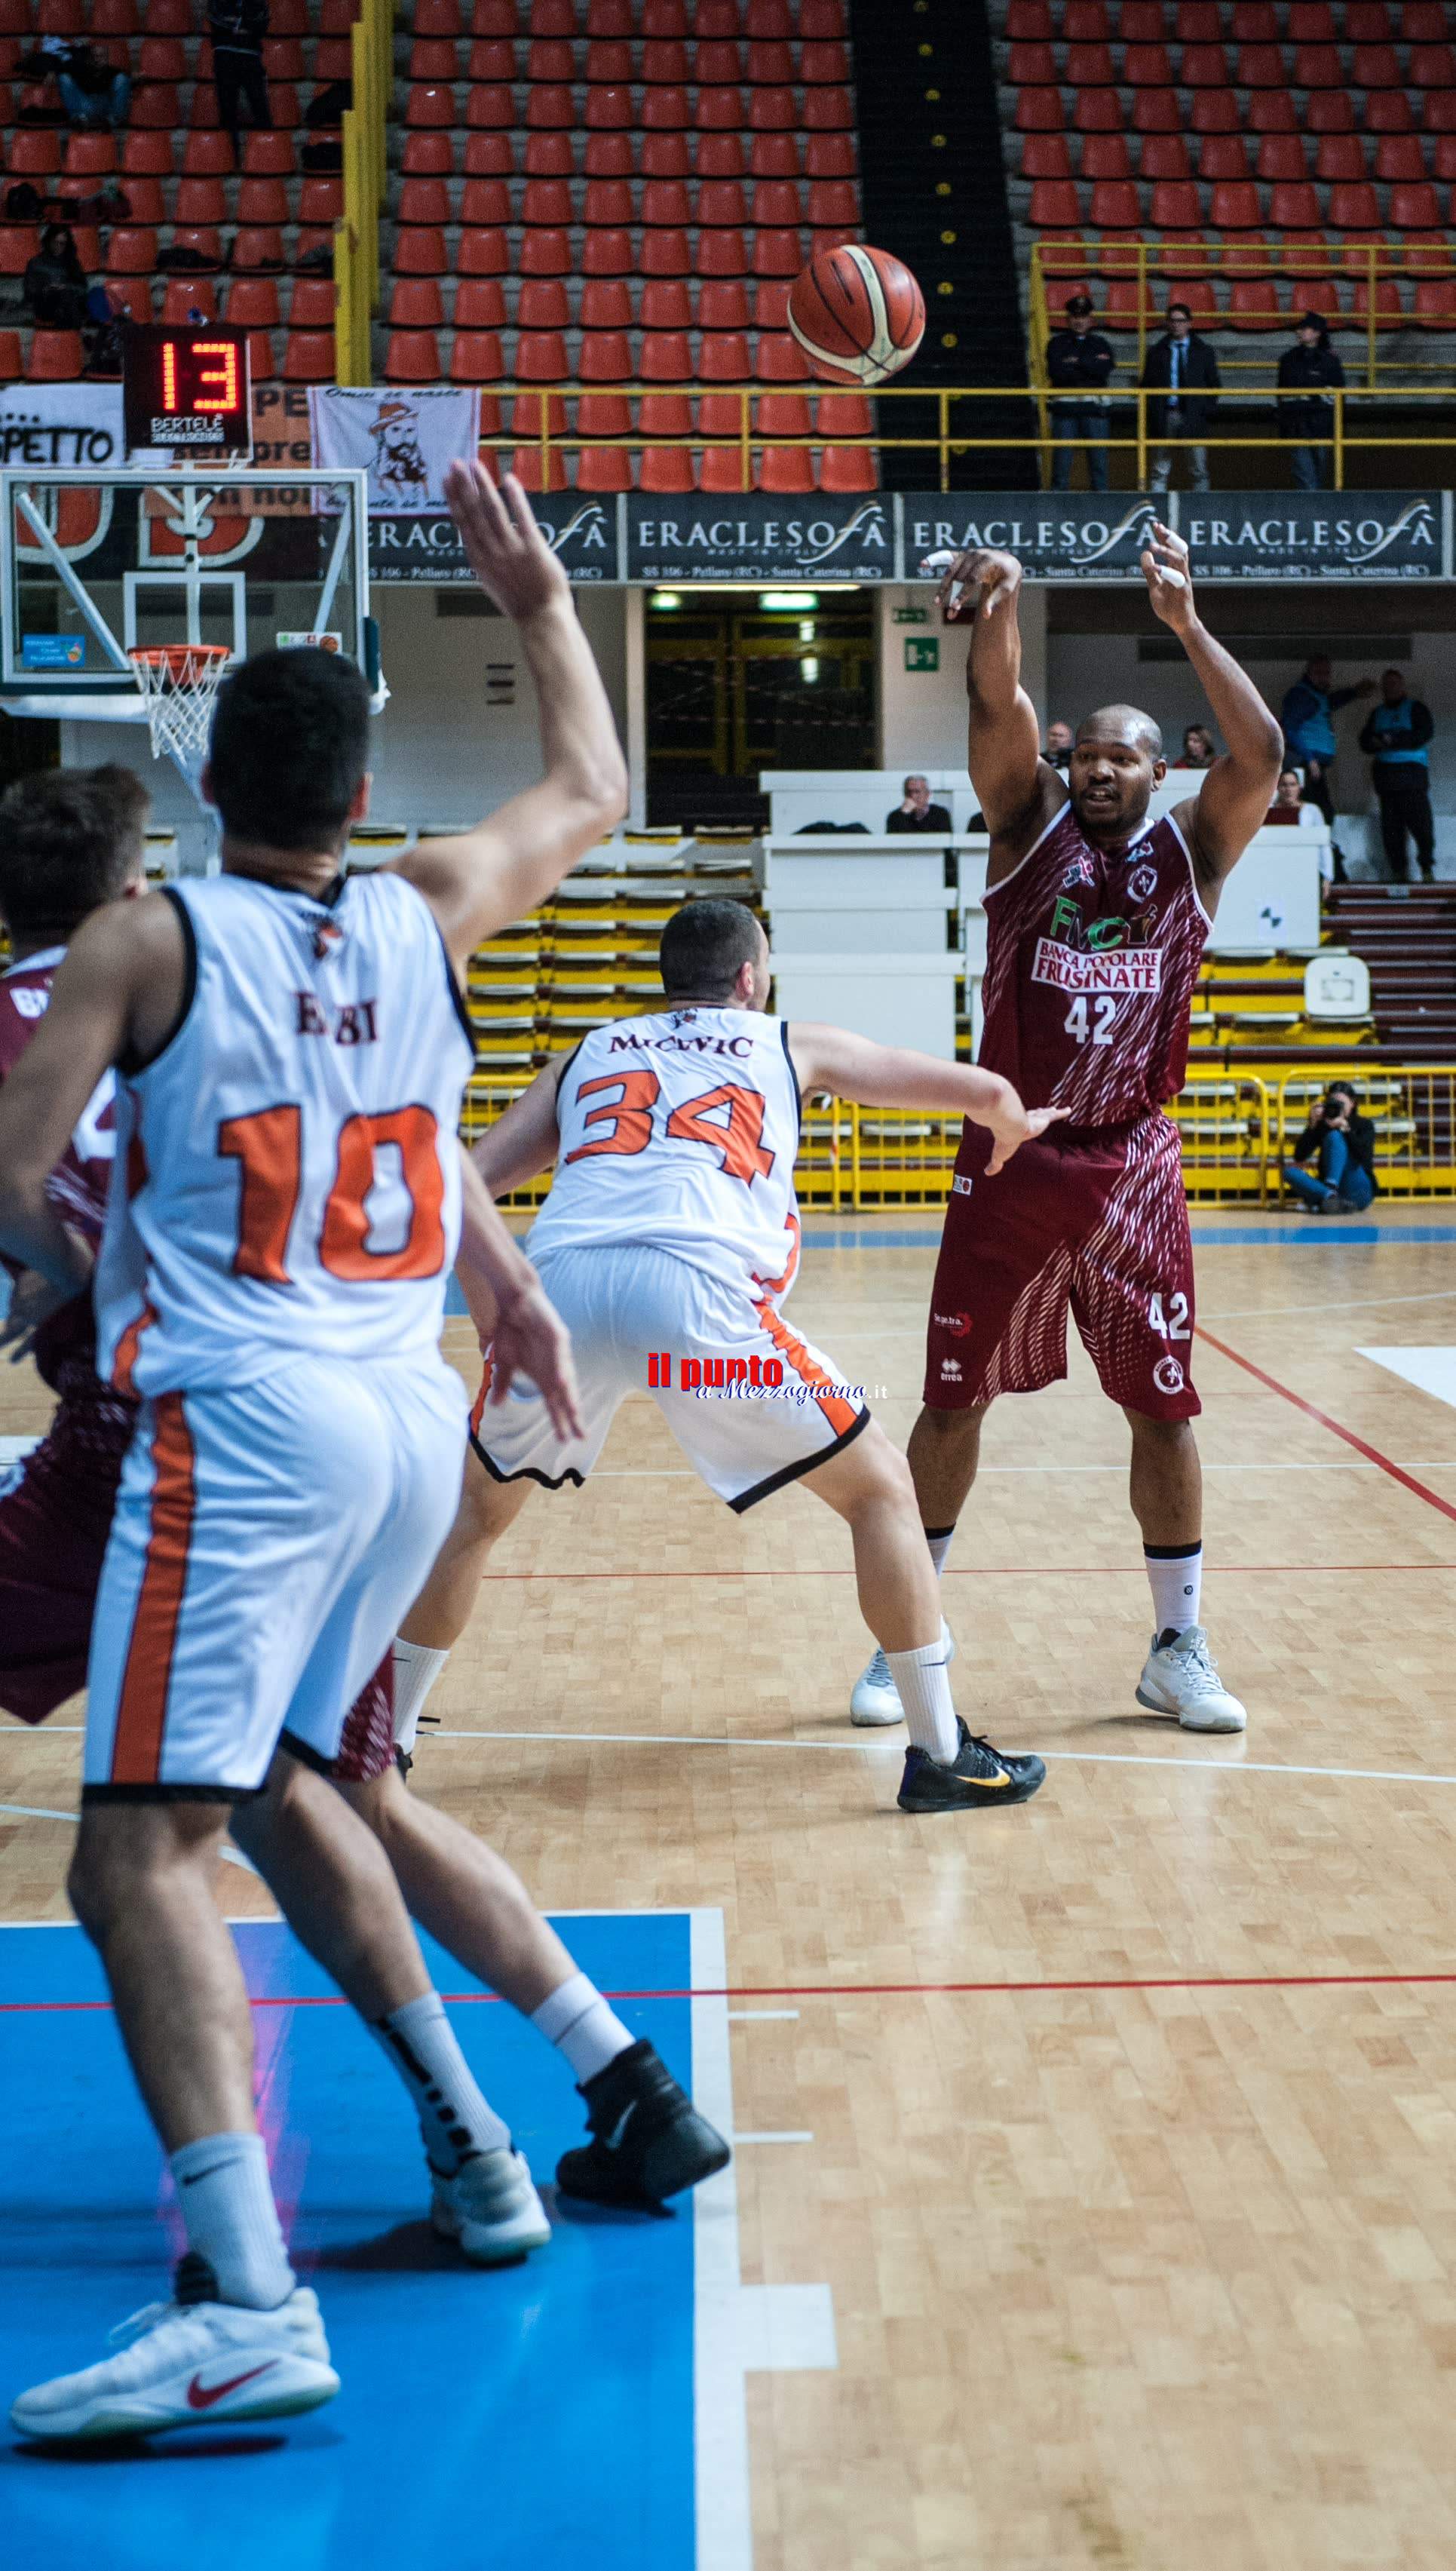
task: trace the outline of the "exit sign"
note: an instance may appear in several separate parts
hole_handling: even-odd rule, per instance
[[[908,673],[936,673],[939,668],[939,637],[906,639],[904,646],[904,667]]]
[[[893,612],[893,622],[897,625],[907,625],[922,626],[930,623],[930,612],[927,608],[915,606],[897,608]]]

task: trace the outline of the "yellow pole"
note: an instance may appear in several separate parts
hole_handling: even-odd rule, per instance
[[[1333,470],[1332,475],[1333,488],[1337,491],[1344,489],[1344,387],[1333,387],[1334,412]]]
[[[1367,385],[1374,388],[1376,377],[1376,281],[1378,251],[1374,244],[1366,245],[1368,297],[1367,320]]]
[[[948,464],[949,401],[947,392],[943,389],[937,394],[939,454],[939,489],[943,492],[949,491]]]
[[[1148,477],[1147,416],[1147,394],[1140,381],[1136,392],[1137,410],[1137,487],[1140,494],[1146,490]]]
[[[740,415],[739,435],[740,449],[740,489],[744,494],[751,490],[750,396],[745,386],[739,393]]]

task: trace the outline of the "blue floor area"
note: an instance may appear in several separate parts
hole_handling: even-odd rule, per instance
[[[665,2220],[550,2209],[556,2226],[551,2247],[515,2270],[472,2272],[432,2240],[418,2135],[401,2086],[346,2008],[292,2006],[255,2010],[261,2119],[297,2268],[319,2294],[343,2391],[327,2408],[296,2423],[182,2433],[119,2457],[56,2461],[31,2454],[0,2433],[0,2564],[17,2571],[401,2571],[418,2563],[481,2571],[693,2571],[696,2552],[694,2458],[694,2221],[688,2204]],[[164,2292],[175,2217],[160,2219],[162,2162],[132,2085],[110,2011],[29,2006],[0,2016],[0,2092],[10,2105],[0,2136],[0,2392],[97,2360],[111,2325]],[[466,2055],[543,2183],[583,2129],[582,2106],[559,2059],[511,2009],[476,2003],[452,2012]],[[689,1914],[575,1916],[560,1925],[583,1968],[609,1990],[685,1990],[691,1979]],[[75,2002],[103,1996],[99,1968],[77,1929],[0,1928],[0,2002]],[[252,1993],[307,2000],[332,1989],[280,1925],[248,1922],[236,1930]],[[617,2003],[686,2082],[692,2075],[691,2009],[687,1998]],[[427,1960],[443,1992],[463,1990],[469,1977],[426,1939]]]
[[[1416,1246],[1456,1243],[1456,1225],[1439,1223],[1403,1226],[1360,1225],[1342,1220],[1323,1223],[1313,1220],[1302,1223],[1191,1228],[1195,1247],[1314,1247],[1323,1249]],[[941,1228],[891,1231],[844,1226],[816,1232],[805,1229],[802,1235],[802,1250],[867,1249],[939,1249]]]

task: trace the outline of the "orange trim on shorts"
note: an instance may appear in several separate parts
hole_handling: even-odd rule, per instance
[[[471,1434],[477,1436],[493,1379],[493,1362],[490,1352],[485,1352],[481,1383],[471,1411],[469,1425]]]
[[[149,1542],[120,1692],[110,1778],[111,1784],[148,1785],[159,1783],[167,1705],[196,1509],[195,1452],[181,1393],[163,1393],[156,1402],[152,1452],[154,1471]]]
[[[134,1375],[142,1337],[145,1331],[157,1322],[158,1315],[150,1300],[145,1300],[143,1310],[126,1328],[118,1344],[112,1367],[111,1380],[114,1388],[129,1396],[136,1397]]]
[[[853,1403],[844,1399],[833,1382],[809,1356],[804,1344],[790,1332],[770,1302],[765,1299],[754,1306],[762,1327],[795,1373],[808,1385],[826,1387],[818,1396],[817,1407],[838,1436],[844,1435],[858,1420],[860,1412]]]

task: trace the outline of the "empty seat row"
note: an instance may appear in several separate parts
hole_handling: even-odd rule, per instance
[[[176,133],[183,128],[214,129],[218,126],[218,101],[213,83],[200,80],[194,86],[186,115],[179,86],[173,82],[140,86],[134,91],[129,112],[133,129]],[[269,109],[276,129],[293,131],[303,124],[303,112],[296,86],[284,82],[269,86]],[[46,89],[22,89],[14,95],[7,84],[0,86],[0,128],[12,127],[26,106],[48,108],[52,103]]]
[[[469,132],[458,147],[450,130],[411,131],[403,139],[400,165],[405,175],[449,175],[458,169],[473,177],[510,177],[519,169],[528,177],[570,179],[579,169],[588,178],[780,178],[828,179],[853,177],[857,166],[855,137],[848,129],[803,136],[790,132],[661,132],[597,131],[584,136],[579,157],[575,133],[560,129],[517,134],[502,130]]]
[[[1009,0],[1003,31],[1008,41],[1063,42],[1141,42],[1217,43],[1227,38],[1236,43],[1419,43],[1444,41],[1448,33],[1445,0],[1349,0],[1340,12],[1326,0],[1292,0],[1281,10],[1273,0],[1234,0],[1230,10],[1219,9],[1218,0],[1123,0],[1120,8],[1103,0],[1066,0],[1055,14],[1049,0]]]
[[[839,86],[795,92],[791,87],[766,87],[745,93],[734,87],[690,90],[681,86],[636,90],[626,85],[593,86],[579,92],[565,84],[535,84],[524,95],[524,116],[512,89],[504,84],[459,85],[416,83],[409,88],[403,123],[412,130],[461,126],[478,131],[510,131],[523,123],[528,130],[594,131],[699,131],[816,133],[853,129],[854,120],[849,91]],[[143,97],[165,95],[161,92],[142,92]]]
[[[22,347],[22,334],[14,330],[0,331],[0,380],[65,381],[81,376],[86,357],[80,332],[37,327]],[[263,330],[248,333],[251,370],[254,383],[276,377],[298,383],[332,382],[334,371],[334,340],[332,328],[289,330],[280,361],[272,333]]]
[[[135,83],[187,81],[211,70],[211,49],[181,36],[145,36],[133,41],[114,38],[92,49],[114,69],[127,71]],[[348,37],[331,37],[307,43],[297,39],[268,39],[262,47],[267,80],[346,79],[350,75],[351,47]],[[0,78],[13,78],[18,63],[30,50],[25,38],[0,33]]]
[[[857,191],[852,180],[738,179],[691,181],[684,179],[588,179],[575,189],[570,180],[528,178],[514,189],[506,178],[466,178],[456,197],[445,178],[412,176],[403,178],[393,215],[401,225],[464,225],[564,229],[579,225],[684,229],[720,226],[759,229],[853,227],[858,221]]]
[[[1302,136],[1285,132],[1252,138],[1252,154],[1241,135],[1215,135],[1188,140],[1181,134],[1129,138],[1121,132],[1086,136],[1080,143],[1075,173],[1085,180],[1103,179],[1184,180],[1197,176],[1202,182],[1260,180],[1269,183],[1314,179],[1323,183],[1359,183],[1370,177],[1386,185],[1424,182],[1428,176],[1446,184],[1456,182],[1456,132],[1433,138],[1430,159],[1419,135],[1377,137],[1372,158],[1361,136],[1340,134],[1313,138],[1313,151]],[[1025,181],[1073,177],[1074,164],[1067,136],[1029,135],[1022,142],[1021,175]]]
[[[1314,90],[1338,88],[1347,81],[1360,90],[1411,88],[1417,90],[1456,87],[1456,58],[1448,41],[1404,48],[1404,63],[1395,47],[1385,44],[1342,49],[1336,45],[1184,45],[1175,68],[1172,51],[1164,44],[1071,44],[1058,50],[1048,43],[1011,45],[1006,77],[1016,87],[1047,87],[1061,80],[1074,87],[1283,88]]]
[[[150,37],[201,38],[206,33],[204,0],[94,0],[89,13],[82,0],[0,0],[0,35],[38,38],[47,34],[68,37],[88,34],[93,38],[129,38],[143,34]],[[357,0],[318,0],[312,13],[306,0],[268,0],[269,40],[346,36],[358,12]]]
[[[335,179],[307,179],[292,184],[280,178],[243,178],[234,184],[219,177],[184,177],[174,182],[131,175],[117,185],[127,207],[120,221],[136,226],[155,228],[171,222],[183,227],[225,225],[329,227],[342,216],[342,181]],[[57,179],[45,202],[64,218],[69,203],[81,208],[96,205],[96,181],[71,175]],[[10,223],[0,205],[0,225]]]
[[[636,327],[646,332],[734,331],[785,332],[788,284],[785,280],[711,280],[698,285],[683,279],[642,280],[636,298],[629,279],[511,279],[463,277],[454,280],[454,319],[473,327],[502,328],[512,319],[523,330],[568,330],[575,326],[583,331],[583,367],[587,350],[599,335],[630,332]],[[396,286],[438,289],[439,279],[396,279]]]
[[[1206,192],[1192,179],[1159,179],[1140,189],[1138,181],[1130,179],[1048,180],[1033,183],[1029,219],[1036,228],[1066,229],[1088,220],[1098,231],[1192,231],[1209,222],[1218,232],[1254,231],[1267,224],[1279,232],[1312,232],[1327,228],[1337,233],[1380,231],[1435,233],[1454,219],[1449,194],[1423,179],[1390,187],[1386,212],[1382,215],[1374,186],[1366,180],[1333,182],[1323,196],[1310,180],[1277,181],[1264,190],[1251,180],[1214,181]]]
[[[804,40],[825,41],[845,36],[844,0],[641,0],[637,8],[628,0],[415,0],[413,19],[416,34],[451,35],[467,30],[481,36],[528,35],[535,39],[570,39],[578,34],[605,39],[712,39]]]
[[[536,42],[519,49],[511,39],[477,38],[470,40],[415,35],[408,50],[408,73],[411,80],[468,80],[510,84],[522,81],[572,85],[786,86],[848,83],[848,56],[843,43],[712,43],[650,42],[643,45],[593,41],[579,49],[571,43]]]
[[[1418,120],[1404,91],[1374,92],[1356,103],[1347,87],[1313,92],[1297,103],[1288,89],[1249,93],[1244,101],[1228,89],[1195,92],[1186,108],[1173,88],[1138,91],[1126,110],[1116,90],[1098,89],[1077,93],[1068,109],[1058,88],[1025,90],[1018,96],[1015,123],[1020,132],[1110,132],[1131,130],[1140,134],[1254,134],[1307,132],[1315,135],[1365,132],[1371,135],[1456,132],[1456,90],[1431,91],[1421,100]]]
[[[187,253],[189,273],[199,275],[230,266],[239,272],[281,272],[289,266],[279,227],[241,227],[226,250],[217,226],[178,226],[172,229],[170,251]],[[116,226],[103,247],[101,232],[93,225],[72,226],[78,256],[87,274],[145,275],[160,271],[162,246],[157,228],[149,226]],[[0,276],[20,276],[39,247],[39,233],[35,228],[7,227],[0,229]],[[295,259],[315,249],[331,249],[332,229],[312,235],[300,234]]]
[[[4,173],[7,180],[48,178],[59,173],[101,180],[118,173],[125,191],[135,176],[170,177],[180,170],[185,177],[232,176],[235,166],[231,139],[218,129],[192,131],[180,138],[180,155],[170,132],[147,130],[118,135],[96,133],[62,134],[53,129],[20,129],[4,137]],[[246,132],[243,138],[242,172],[247,177],[292,177],[298,169],[297,148],[292,132]]]
[[[399,230],[390,262],[396,273],[422,275],[565,277],[659,276],[712,278],[796,276],[813,251],[839,246],[853,228],[838,226],[811,235],[785,229],[759,229],[749,251],[744,233],[731,228],[700,229],[692,241],[682,231],[645,231],[637,236],[623,227],[588,230],[576,252],[568,233],[547,230],[524,233],[519,250],[512,251],[505,230],[465,228],[453,256],[447,250],[443,231],[432,226]],[[1075,223],[1081,219],[1074,205],[1072,213],[1048,220]],[[1060,191],[1076,184],[1045,183]]]
[[[1088,277],[1077,265],[1076,246],[1069,244],[1067,265],[1048,276],[1048,298],[1054,309],[1070,294],[1091,291],[1098,306],[1098,326],[1115,331],[1160,327],[1171,301],[1188,302],[1200,330],[1224,326],[1246,331],[1287,330],[1307,308],[1321,313],[1331,329],[1367,330],[1372,316],[1377,328],[1425,327],[1449,331],[1456,323],[1456,276],[1438,276],[1402,281],[1383,276],[1351,286],[1328,274],[1300,276],[1245,276],[1222,279],[1220,289],[1209,274],[1159,276],[1141,293],[1136,277]]]

